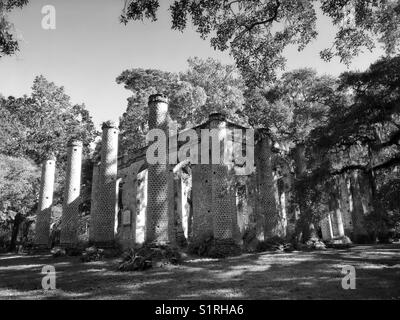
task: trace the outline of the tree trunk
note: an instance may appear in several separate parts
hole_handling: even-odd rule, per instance
[[[16,248],[16,243],[19,231],[19,228],[24,219],[23,220],[23,216],[19,213],[17,213],[14,219],[13,225],[12,228],[12,232],[11,239],[9,247],[9,251],[14,251]]]

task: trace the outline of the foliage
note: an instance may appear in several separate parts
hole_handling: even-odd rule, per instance
[[[121,271],[141,271],[146,270],[153,267],[162,267],[169,264],[180,264],[182,261],[182,257],[178,249],[174,247],[166,246],[162,245],[158,246],[144,245],[138,247],[129,249],[128,251],[124,253],[123,258],[119,265],[118,270]]]
[[[7,14],[11,11],[16,8],[21,8],[27,4],[29,0],[0,0],[0,57],[7,55],[11,55],[20,49],[19,48],[18,42],[13,34],[13,25],[8,19]]]
[[[0,152],[8,156],[26,157],[32,159],[36,164],[40,164],[48,155],[54,154],[57,158],[57,184],[62,186],[65,172],[67,157],[67,144],[72,139],[81,139],[84,147],[84,156],[88,155],[90,151],[89,147],[97,133],[91,118],[84,105],[72,105],[69,96],[65,93],[64,89],[47,80],[42,76],[37,76],[33,83],[31,95],[18,98],[10,97],[0,100],[0,123],[4,128],[4,135],[0,139]],[[61,199],[62,193],[60,189],[56,194],[56,201]]]
[[[148,98],[151,94],[162,93],[168,95],[170,102],[169,108],[172,119],[177,122],[178,128],[198,124],[206,120],[210,112],[225,112],[229,118],[237,120],[243,119],[242,112],[244,100],[243,96],[244,84],[234,67],[230,65],[225,65],[210,58],[206,60],[193,58],[188,60],[189,66],[188,70],[179,74],[155,70],[132,69],[124,71],[117,79],[117,83],[123,83],[126,89],[130,90],[134,93],[128,100],[127,110],[120,119],[121,141],[121,149],[126,151],[136,149],[144,144],[144,137],[147,132],[148,112],[147,108]]]
[[[90,154],[89,146],[97,133],[91,118],[84,105],[72,105],[69,96],[65,93],[64,89],[47,80],[41,75],[34,79],[31,96],[25,95],[19,98],[11,97],[5,98],[0,96],[0,125],[2,129],[2,135],[0,139],[0,156],[5,159],[15,159],[12,167],[15,173],[7,173],[7,177],[11,177],[9,183],[11,185],[5,187],[8,191],[2,194],[2,201],[8,201],[7,210],[14,213],[18,219],[13,219],[14,241],[21,219],[28,213],[33,215],[38,199],[36,187],[40,184],[26,180],[31,176],[26,175],[35,168],[39,171],[38,167],[45,158],[52,154],[56,155],[57,159],[54,204],[62,203],[64,182],[67,157],[67,144],[72,139],[79,139],[83,141],[84,151],[84,159]],[[90,195],[91,181],[91,165],[86,159],[83,166],[82,195]],[[90,210],[87,197],[83,197],[84,202],[80,209],[86,212]]]
[[[250,124],[254,126],[259,126],[269,128],[276,138],[281,141],[288,141],[296,143],[305,141],[311,131],[315,128],[324,124],[331,106],[338,98],[335,92],[337,85],[337,81],[333,77],[317,75],[315,70],[306,68],[295,70],[285,73],[271,86],[261,89],[255,89],[251,90],[246,93],[246,103],[245,112],[249,119]]]
[[[14,216],[19,212],[25,215],[31,213],[35,205],[38,195],[40,172],[39,168],[31,160],[23,158],[18,158],[2,155],[0,153],[0,192],[1,196],[0,201],[0,207],[1,219],[3,222],[13,220]]]
[[[10,141],[6,140],[4,145],[0,145],[2,152],[6,154],[19,155],[24,155],[32,159],[37,163],[41,163],[45,158],[51,154],[56,155],[60,164],[66,161],[66,146],[69,140],[74,139],[79,139],[83,141],[86,152],[96,133],[93,123],[89,114],[84,105],[71,105],[70,98],[64,91],[64,87],[57,87],[54,83],[47,80],[42,76],[37,76],[33,83],[31,95],[18,98],[10,97],[2,103],[1,108],[3,113],[7,116],[4,120],[5,123],[9,118],[15,119],[14,124],[8,132],[15,138]]]
[[[399,79],[400,65],[400,57],[390,58],[385,58],[375,63],[365,72],[348,72],[341,75],[339,89],[342,95],[347,95],[347,99],[341,99],[342,103],[335,103],[331,105],[326,124],[314,128],[306,141],[309,157],[313,163],[308,167],[312,169],[305,178],[296,189],[299,196],[299,202],[307,198],[304,192],[316,192],[318,185],[322,184],[336,176],[357,170],[361,170],[368,178],[367,184],[371,191],[373,209],[366,219],[367,227],[371,234],[381,236],[396,224],[396,214],[392,209],[398,195],[389,191],[396,186],[395,181],[400,161],[400,130],[400,83]],[[319,212],[318,208],[313,208],[314,200],[307,203],[304,208],[311,215]]]
[[[275,78],[276,70],[284,67],[285,63],[283,52],[289,46],[295,45],[300,50],[304,49],[317,35],[317,6],[315,0],[269,0],[265,1],[225,0],[221,1],[209,0],[177,0],[172,3],[169,9],[172,17],[172,29],[182,31],[186,28],[189,18],[202,39],[210,38],[211,47],[222,51],[229,50],[243,76],[251,87],[258,86],[264,81],[271,81]],[[321,57],[326,60],[330,60],[334,56],[338,56],[343,62],[347,63],[364,48],[373,50],[376,40],[383,44],[388,54],[393,54],[398,52],[400,42],[400,5],[397,1],[331,0],[319,0],[321,11],[331,19],[333,24],[338,28],[333,46],[321,52]],[[153,21],[157,20],[157,13],[159,6],[159,0],[126,0],[125,5],[121,18],[121,22],[126,23],[131,20],[140,20],[149,19]]]

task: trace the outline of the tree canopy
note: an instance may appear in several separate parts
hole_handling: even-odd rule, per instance
[[[123,83],[126,89],[131,90],[133,94],[128,100],[127,110],[120,119],[121,143],[124,150],[132,150],[142,145],[145,141],[144,137],[147,132],[148,112],[148,97],[155,93],[165,93],[170,99],[169,107],[172,119],[176,121],[179,127],[194,125],[198,124],[206,120],[211,112],[224,112],[229,118],[241,121],[246,120],[243,114],[244,102],[243,92],[245,88],[244,83],[236,68],[231,65],[225,65],[211,58],[204,60],[197,58],[190,58],[188,62],[188,70],[179,74],[150,69],[146,70],[140,69],[125,70],[117,79],[117,83]]]
[[[344,63],[349,63],[353,57],[365,49],[370,50],[374,49],[377,42],[383,45],[388,55],[399,52],[400,36],[400,5],[399,1],[383,0],[375,1],[353,0],[345,0],[341,1],[333,0],[273,0],[259,1],[231,0],[216,1],[212,0],[176,0],[170,6],[172,29],[182,31],[187,27],[189,19],[203,39],[209,38],[213,48],[223,51],[228,49],[247,83],[252,86],[259,86],[260,82],[273,80],[276,75],[276,70],[285,66],[284,49],[292,45],[297,46],[299,50],[303,49],[318,35],[317,28],[317,10],[329,17],[337,30],[334,42],[331,48],[327,48],[320,53],[323,59],[328,60],[335,56],[339,57]],[[132,20],[140,20],[149,19],[153,21],[157,20],[157,13],[159,6],[159,0],[126,0],[121,19],[124,24]]]
[[[27,4],[29,0],[0,0],[0,58],[5,55],[10,55],[14,53],[19,50],[19,46],[14,34],[13,29],[13,25],[8,19],[7,14],[11,11],[16,8],[21,8]]]
[[[59,204],[63,199],[63,190],[67,157],[67,144],[72,139],[79,139],[83,141],[85,159],[82,183],[82,195],[90,194],[91,184],[91,167],[87,161],[90,151],[89,146],[93,141],[97,133],[91,118],[84,105],[75,105],[70,102],[70,97],[65,93],[64,88],[56,85],[42,76],[38,76],[34,80],[31,94],[20,97],[0,97],[0,125],[2,132],[0,139],[0,189],[2,197],[0,203],[4,222],[13,223],[13,234],[11,243],[15,244],[19,224],[29,215],[33,214],[38,201],[38,191],[40,170],[38,165],[50,155],[57,156],[56,177],[56,183],[54,203]]]

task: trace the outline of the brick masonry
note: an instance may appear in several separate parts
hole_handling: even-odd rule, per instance
[[[61,226],[60,245],[68,247],[75,246],[78,240],[79,207],[80,203],[81,172],[82,162],[82,142],[78,141],[72,141],[68,146],[68,158],[64,192],[63,211],[61,221]]]
[[[109,246],[113,244],[116,231],[116,227],[115,222],[118,210],[117,197],[118,192],[117,177],[117,172],[118,164],[117,160],[118,152],[118,129],[115,123],[111,122],[105,122],[102,127],[103,131],[102,137],[101,160],[97,189],[98,191],[98,203],[95,207],[94,215],[91,222],[92,225],[91,230],[92,235],[90,237],[91,241],[100,246]]]
[[[152,243],[161,244],[174,242],[174,217],[172,198],[173,200],[173,176],[172,169],[167,163],[149,164],[148,171],[148,181],[147,194],[148,200],[146,218],[146,233],[145,242]],[[169,122],[168,107],[168,99],[161,95],[152,95],[149,99],[149,129],[162,129],[167,135]]]
[[[54,156],[42,162],[41,186],[39,196],[39,203],[38,207],[36,224],[35,233],[35,245],[40,246],[47,247],[50,245],[49,241],[50,231],[51,213],[53,200],[54,184],[55,174],[56,160]]]

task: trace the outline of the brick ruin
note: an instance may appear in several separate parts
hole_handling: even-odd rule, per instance
[[[149,164],[146,159],[147,146],[128,154],[118,153],[118,128],[113,122],[103,123],[101,158],[94,161],[92,185],[89,237],[90,242],[100,247],[112,246],[117,242],[125,248],[141,243],[180,245],[210,237],[221,243],[243,246],[250,239],[262,240],[276,236],[288,239],[294,232],[298,212],[291,202],[294,179],[304,171],[304,153],[300,148],[296,163],[297,173],[281,156],[289,150],[273,142],[267,129],[256,129],[254,139],[246,140],[246,127],[229,121],[223,114],[215,113],[210,115],[208,120],[192,129],[196,131],[200,143],[203,138],[201,129],[218,130],[220,159],[227,150],[246,150],[246,143],[253,144],[255,165],[245,175],[237,163],[197,164],[185,161],[175,164]],[[338,178],[336,192],[337,196],[328,207],[320,225],[323,239],[334,239],[357,232],[362,234],[362,219],[368,207],[364,193],[360,191],[361,179],[356,173],[351,176]],[[61,246],[72,247],[77,244],[79,211],[82,144],[78,141],[72,141],[68,147],[68,161],[61,227]],[[48,247],[56,159],[52,158],[44,162],[42,168],[42,180],[37,218],[35,244]],[[168,113],[168,99],[160,94],[149,97],[149,129],[158,128],[168,133],[170,121]],[[234,139],[228,148],[224,147],[228,137],[234,137],[239,131],[241,140]],[[210,146],[209,153],[203,155],[199,152],[197,156],[211,159],[215,150]],[[169,143],[183,144],[175,136],[167,135]],[[171,159],[177,155],[166,152]]]

